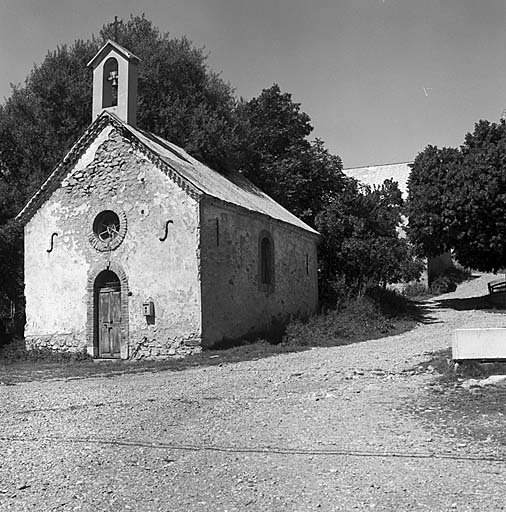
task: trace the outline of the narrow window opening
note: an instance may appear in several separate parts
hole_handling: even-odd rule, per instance
[[[110,57],[105,63],[103,69],[103,93],[102,98],[103,108],[117,106],[118,102],[118,62],[115,57]]]
[[[275,251],[273,238],[267,230],[260,231],[258,242],[258,285],[260,290],[266,292],[270,293],[274,291],[275,279]]]
[[[261,241],[261,284],[272,284],[272,249],[270,239],[264,236]]]
[[[307,253],[306,256],[306,275],[309,275],[309,257]]]
[[[218,246],[220,245],[220,241],[219,224],[219,219],[216,219],[216,245]]]

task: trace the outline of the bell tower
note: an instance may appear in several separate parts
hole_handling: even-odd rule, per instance
[[[108,40],[95,56],[87,65],[93,69],[93,95],[92,120],[94,120],[105,110],[113,113],[128,125],[136,126],[137,88],[137,70],[140,59],[114,41]]]

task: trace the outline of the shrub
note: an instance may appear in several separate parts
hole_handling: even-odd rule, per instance
[[[413,282],[415,283],[410,283],[405,286],[402,292],[403,295],[408,298],[415,298],[419,299],[423,298],[427,298],[431,295],[431,291],[427,287],[427,286],[420,282]]]
[[[406,297],[419,299],[428,298],[435,295],[439,295],[455,291],[457,285],[471,278],[471,273],[470,271],[459,266],[455,266],[447,269],[431,283],[430,287],[426,287],[423,283],[417,282],[411,283],[405,286],[402,293]]]
[[[449,278],[453,283],[459,284],[470,279],[472,275],[470,270],[463,267],[458,264],[445,270],[442,275]]]
[[[437,277],[431,284],[429,288],[430,292],[435,295],[440,295],[446,293],[452,292],[457,288],[457,284],[448,276],[443,274]]]
[[[411,317],[414,313],[414,306],[412,302],[403,295],[394,290],[378,287],[367,288],[365,295],[373,300],[383,315],[385,315],[391,318],[400,318]]]
[[[390,318],[383,314],[379,306],[369,297],[362,295],[343,302],[338,309],[332,310],[327,313],[311,317],[305,322],[301,320],[292,321],[287,328],[281,344],[295,346],[333,346],[347,344],[360,339],[365,339],[386,334],[395,327]]]

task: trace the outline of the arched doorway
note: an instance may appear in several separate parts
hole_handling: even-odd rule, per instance
[[[122,323],[122,316],[121,285],[120,280],[116,274],[110,270],[103,270],[96,278],[94,284],[94,312],[95,324],[94,328],[96,353],[99,358],[121,358]]]

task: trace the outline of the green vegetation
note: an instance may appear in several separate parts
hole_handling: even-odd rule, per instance
[[[452,249],[456,258],[464,266],[483,271],[498,271],[506,266],[506,231],[505,227],[506,209],[506,127],[504,120],[497,124],[482,120],[475,125],[474,132],[466,135],[464,144],[458,149],[428,146],[415,158],[410,176],[408,210],[409,219],[408,235],[420,252],[430,256],[435,256]]]
[[[320,248],[321,258],[321,298],[327,303],[334,304],[344,294],[356,295],[367,288],[381,285],[385,288],[387,284],[413,280],[419,278],[424,268],[422,260],[417,258],[407,240],[398,236],[398,228],[402,223],[403,199],[396,183],[387,179],[381,187],[372,189],[366,186],[362,186],[353,180],[348,180],[339,194],[329,194],[329,199],[317,217],[316,224],[323,238]]]
[[[411,299],[421,300],[451,292],[456,290],[457,285],[471,278],[471,273],[470,271],[459,266],[455,266],[447,269],[433,281],[429,287],[420,282],[415,282],[407,284],[404,288],[402,292],[403,295]]]

